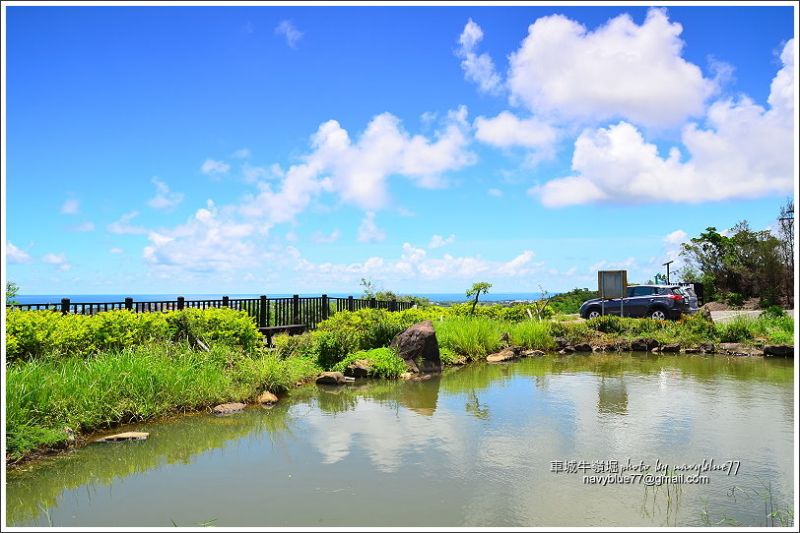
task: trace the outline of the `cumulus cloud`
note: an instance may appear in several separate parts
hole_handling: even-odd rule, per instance
[[[665,10],[651,8],[643,25],[637,25],[628,14],[620,15],[593,31],[562,15],[556,15],[539,18],[528,29],[528,34],[517,51],[511,54],[507,84],[511,93],[512,102],[521,103],[532,111],[571,120],[599,120],[619,118],[647,126],[666,127],[681,124],[687,117],[702,115],[705,100],[716,90],[713,82],[703,77],[701,69],[681,57],[683,42],[680,38],[682,26],[669,20]]]
[[[274,31],[276,35],[283,36],[286,40],[287,45],[296,50],[297,44],[303,35],[303,32],[299,31],[292,21],[288,20],[282,20],[276,27]]]
[[[230,169],[230,165],[222,161],[218,161],[211,159],[206,159],[201,166],[201,173],[211,176],[218,176],[222,174],[226,174]]]
[[[502,88],[502,82],[500,76],[496,73],[493,61],[487,53],[477,54],[476,50],[478,43],[483,39],[483,30],[470,18],[459,38],[459,47],[456,51],[456,55],[462,59],[461,66],[467,80],[476,83],[480,91],[494,94],[499,93]]]
[[[148,205],[152,208],[157,209],[168,209],[176,206],[182,202],[184,198],[184,194],[171,191],[168,185],[156,177],[153,177],[152,182],[156,187],[156,195],[148,201]]]
[[[434,249],[442,247],[451,244],[455,241],[455,235],[452,234],[445,238],[439,235],[433,235],[428,245],[428,249]]]
[[[29,254],[23,250],[19,248],[9,241],[7,241],[6,252],[6,257],[8,262],[14,264],[21,264],[30,262],[31,258]]]
[[[375,212],[367,212],[362,220],[358,230],[357,240],[364,243],[384,241],[386,237],[385,232],[378,227],[375,221]]]
[[[664,242],[670,245],[678,245],[686,241],[688,234],[684,231],[679,229],[670,233],[663,238]]]
[[[66,271],[70,269],[71,265],[67,261],[64,254],[47,253],[41,258],[44,263],[53,265],[60,271]]]
[[[665,158],[660,155],[656,146],[646,142],[638,129],[625,121],[606,128],[584,131],[576,141],[572,164],[575,175],[553,180],[530,191],[540,196],[544,205],[554,207],[599,201],[622,202],[667,201],[694,203],[739,198],[748,198],[792,192],[794,183],[793,152],[795,129],[793,99],[785,96],[793,93],[794,57],[793,40],[787,43],[781,56],[784,65],[773,81],[769,97],[770,109],[766,110],[745,96],[717,101],[709,107],[704,127],[692,122],[683,129],[682,140],[689,157],[684,163],[680,150],[674,146]]]
[[[73,215],[79,213],[79,201],[75,199],[68,199],[62,204],[61,211],[62,214]]]
[[[255,228],[252,224],[240,223],[232,219],[232,210],[219,210],[210,200],[205,208],[198,209],[194,215],[183,224],[169,230],[151,231],[148,235],[149,245],[144,248],[143,257],[150,264],[166,268],[178,268],[185,271],[206,272],[233,270],[257,265],[260,257],[260,250],[250,238],[255,234]]]
[[[503,111],[494,118],[477,117],[474,123],[475,133],[475,138],[480,141],[496,147],[503,148],[522,147],[537,151],[533,156],[538,160],[551,158],[554,154],[554,146],[558,139],[558,130],[551,125],[534,117],[522,119],[507,111]]]
[[[145,234],[148,230],[144,227],[131,224],[131,221],[140,215],[138,211],[132,211],[121,216],[120,219],[112,223],[107,226],[108,231],[115,234]]]
[[[348,132],[334,119],[323,123],[311,139],[312,152],[304,157],[304,162],[293,165],[287,170],[279,186],[259,181],[260,193],[247,198],[241,209],[245,215],[265,218],[268,224],[286,222],[304,210],[313,199],[324,192],[335,192],[344,201],[368,210],[376,210],[388,204],[387,182],[390,175],[405,176],[421,187],[443,186],[442,174],[472,163],[475,156],[465,149],[469,142],[467,137],[466,108],[462,107],[449,113],[442,128],[430,139],[421,135],[411,135],[402,128],[398,118],[388,113],[375,116],[356,142],[352,141]]]

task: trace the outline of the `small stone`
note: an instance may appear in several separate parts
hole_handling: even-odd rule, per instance
[[[96,442],[117,442],[135,440],[145,440],[149,437],[149,433],[143,432],[126,432],[122,433],[116,434],[97,439]]]
[[[670,344],[666,344],[662,346],[661,345],[660,351],[663,353],[676,353],[680,352],[680,344],[674,343]]]
[[[372,366],[368,360],[358,360],[349,365],[345,370],[345,376],[350,376],[356,378],[366,378],[371,374],[372,370]]]
[[[499,352],[489,355],[486,360],[490,363],[495,363],[502,362],[515,359],[519,356],[521,352],[517,350],[517,351],[511,348],[507,348]]]
[[[340,372],[324,372],[316,378],[316,384],[322,384],[339,385],[345,383],[345,376]]]
[[[539,357],[547,355],[544,351],[540,350],[524,350],[519,354],[523,357]]]
[[[650,351],[654,348],[659,347],[659,342],[654,339],[643,338],[635,340],[631,343],[630,347],[632,351],[639,351],[643,352]]]
[[[566,355],[573,354],[575,350],[574,349],[573,347],[569,346],[565,346],[565,347],[558,352],[558,353],[562,355]]]
[[[278,402],[278,397],[274,394],[268,391],[263,391],[256,399],[256,403],[262,404],[273,404]]]
[[[247,406],[243,403],[235,402],[217,405],[212,409],[213,413],[218,414],[229,414],[242,411]]]

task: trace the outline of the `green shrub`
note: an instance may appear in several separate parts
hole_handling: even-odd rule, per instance
[[[721,342],[742,342],[753,338],[753,334],[750,329],[751,321],[743,317],[737,317],[727,323],[719,324],[717,327],[717,331]]]
[[[374,377],[395,378],[408,370],[405,363],[392,348],[385,347],[355,352],[348,355],[341,361],[334,365],[332,369],[336,371],[344,372],[348,365],[360,360],[367,360],[371,367],[370,375]]]
[[[761,317],[769,319],[778,319],[787,316],[787,314],[784,309],[777,305],[773,305],[768,307],[764,310],[760,316]]]
[[[455,352],[449,348],[445,347],[440,347],[440,359],[443,365],[448,366],[448,365],[459,364],[462,362],[462,358]]]
[[[177,341],[202,339],[207,345],[219,343],[251,350],[260,344],[262,337],[252,320],[244,312],[227,309],[189,309],[164,313],[135,313],[125,310],[116,310],[90,315],[66,314],[50,311],[24,311],[11,309],[7,312],[6,325],[7,361],[45,357],[88,356],[98,352],[120,349],[139,345],[151,341]]]
[[[284,359],[292,357],[316,357],[317,353],[312,333],[307,332],[299,335],[291,335],[283,333],[273,336],[271,340],[277,354]]]
[[[741,307],[744,303],[745,298],[742,294],[735,292],[728,292],[724,297],[725,302],[732,307],[737,308]]]

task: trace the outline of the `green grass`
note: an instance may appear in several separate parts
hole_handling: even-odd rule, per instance
[[[334,371],[344,372],[348,365],[360,360],[366,360],[372,368],[371,373],[371,377],[396,378],[408,370],[405,363],[396,353],[392,348],[384,347],[370,350],[354,352],[345,357],[346,358],[332,367]]]
[[[477,317],[456,317],[435,323],[436,334],[439,345],[471,359],[477,359],[499,350],[503,333],[507,331],[507,323],[487,318]]]
[[[305,359],[282,360],[274,354],[261,351],[249,354],[225,345],[213,346],[209,352],[190,350],[187,345],[162,343],[139,346],[100,354],[87,358],[75,356],[61,359],[46,359],[12,364],[6,369],[6,411],[7,449],[13,457],[19,457],[39,447],[57,445],[66,441],[65,427],[83,433],[124,423],[145,420],[178,411],[193,410],[226,401],[243,401],[264,390],[278,392],[288,389],[297,381],[317,374],[319,370],[312,361]]]
[[[530,320],[513,324],[509,324],[509,331],[511,343],[530,349],[547,350],[551,350],[555,348],[555,342],[550,329],[550,323],[546,321],[541,321]]]

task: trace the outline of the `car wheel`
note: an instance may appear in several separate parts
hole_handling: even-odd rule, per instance
[[[587,315],[587,318],[591,319],[600,317],[601,313],[599,309],[593,308],[594,309],[590,309]]]
[[[668,316],[667,312],[663,309],[659,308],[655,308],[650,311],[648,315],[651,319],[660,320],[667,320]]]

